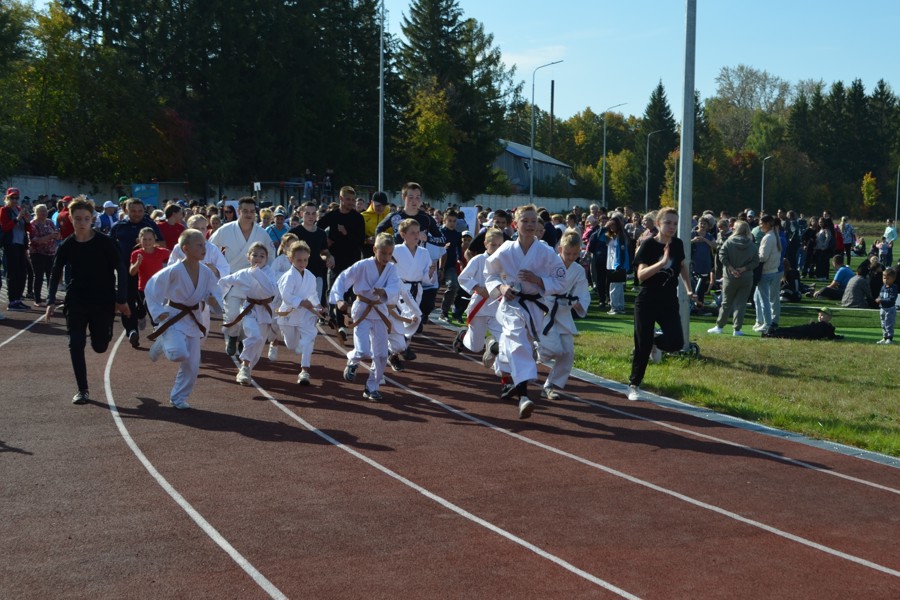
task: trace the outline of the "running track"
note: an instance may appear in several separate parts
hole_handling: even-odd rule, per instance
[[[319,336],[311,387],[296,386],[296,359],[284,350],[274,365],[263,359],[254,374],[256,387],[239,387],[218,332],[205,342],[200,379],[187,413],[171,409],[166,398],[177,367],[164,361],[156,364],[117,337],[107,355],[88,355],[93,402],[82,407],[70,405],[73,383],[61,319],[45,325],[36,311],[10,314],[0,324],[0,357],[5,367],[0,426],[0,598],[618,598],[900,598],[900,469],[708,420],[649,402],[630,403],[620,394],[574,379],[560,402],[541,402],[530,421],[517,420],[515,407],[495,399],[497,382],[479,363],[450,351],[451,332],[432,325],[413,345],[419,356],[405,373],[389,373],[383,404],[362,400],[363,368],[352,385],[339,378],[344,360],[332,335]]]

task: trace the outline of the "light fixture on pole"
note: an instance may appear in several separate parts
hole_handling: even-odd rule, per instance
[[[602,166],[602,205],[605,210],[606,206],[606,201],[605,197],[606,187],[606,161],[607,151],[606,147],[607,133],[607,123],[606,116],[608,111],[624,105],[628,103],[621,103],[607,108],[603,113],[603,143]]]
[[[664,129],[659,129],[649,133],[647,136],[646,153],[645,183],[645,215],[649,210],[649,161],[650,139],[652,135],[664,131]]]
[[[770,155],[764,158],[762,162],[762,169],[761,190],[760,213],[760,217],[762,216],[764,208],[765,172],[766,161],[773,157]]]
[[[536,72],[540,69],[563,62],[562,60],[558,60],[536,67],[533,72],[532,81],[531,114],[531,134],[530,149],[529,172],[529,194],[530,202],[533,202],[534,192],[534,164],[535,110],[534,98],[535,94],[535,80]]]

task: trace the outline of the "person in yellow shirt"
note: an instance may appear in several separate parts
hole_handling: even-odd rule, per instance
[[[372,249],[376,235],[376,227],[384,218],[387,214],[389,209],[389,204],[387,195],[384,192],[380,191],[372,194],[371,200],[368,208],[361,213],[365,222],[365,233],[366,237],[364,245],[364,252],[367,257],[371,256]]]

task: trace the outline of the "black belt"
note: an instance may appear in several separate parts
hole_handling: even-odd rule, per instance
[[[414,299],[417,294],[419,289],[420,281],[411,281],[403,280],[403,283],[410,285],[410,293]]]
[[[546,336],[555,323],[555,319],[559,306],[560,300],[567,300],[570,302],[577,301],[579,297],[569,294],[557,294],[553,295],[554,303],[549,315],[549,321],[542,333],[542,334]]]
[[[521,307],[526,310],[526,311],[529,316],[529,322],[534,339],[538,340],[538,334],[536,326],[527,307],[525,306],[525,302],[530,302],[538,306],[545,315],[548,311],[548,307],[541,302],[542,296],[539,294],[526,294],[519,292],[516,296]]]

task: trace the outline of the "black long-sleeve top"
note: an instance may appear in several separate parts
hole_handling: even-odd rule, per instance
[[[91,239],[81,242],[71,235],[60,245],[53,264],[48,297],[51,302],[55,302],[58,285],[66,265],[70,266],[71,279],[66,291],[66,303],[103,303],[112,302],[125,304],[127,295],[127,272],[119,256],[118,246],[114,239],[96,232]]]

